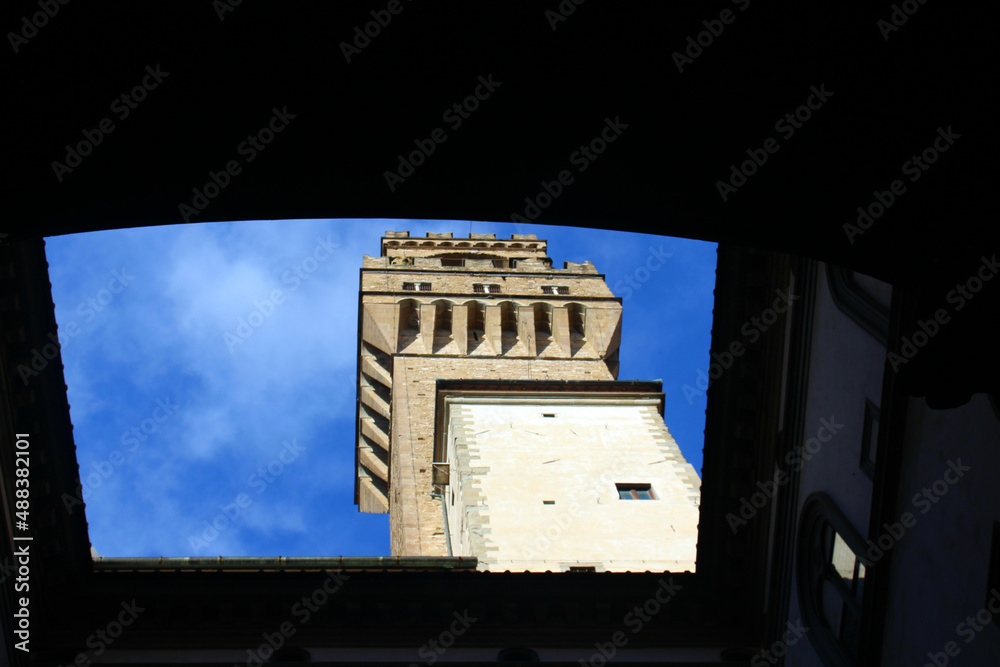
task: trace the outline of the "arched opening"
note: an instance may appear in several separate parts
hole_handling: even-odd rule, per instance
[[[576,335],[582,338],[586,335],[585,331],[586,321],[586,308],[582,304],[576,303],[572,303],[567,305],[569,317],[568,316],[571,335]]]
[[[552,306],[547,303],[537,303],[533,305],[534,311],[534,318],[536,334],[540,337],[551,337],[552,331]]]
[[[435,311],[435,336],[451,337],[453,329],[453,308],[454,304],[450,301],[441,299],[434,301]]]
[[[399,331],[408,331],[419,332],[420,328],[420,302],[414,299],[406,299],[399,302]]]
[[[468,301],[464,304],[467,309],[467,325],[468,349],[470,352],[476,349],[482,342],[485,336],[485,308],[484,304],[477,301]]]
[[[501,332],[502,336],[517,336],[517,305],[509,301],[504,301],[499,304],[500,308]]]
[[[467,308],[468,328],[470,332],[474,331],[478,332],[481,337],[485,329],[484,322],[484,305],[477,301],[468,301],[464,304]]]
[[[861,618],[866,570],[881,554],[878,545],[869,546],[829,496],[819,491],[806,498],[800,517],[798,544],[797,587],[800,607],[804,621],[815,630],[808,636],[811,643],[826,664],[857,664],[860,648]]]

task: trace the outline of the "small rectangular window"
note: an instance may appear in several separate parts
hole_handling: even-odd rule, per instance
[[[442,266],[460,267],[464,266],[464,260],[460,258],[442,258],[441,260]]]
[[[546,285],[541,287],[544,294],[554,294],[567,295],[569,294],[569,290],[568,286],[562,286]]]
[[[421,291],[431,291],[432,287],[431,283],[421,282],[423,283],[418,283],[420,292]]]
[[[500,293],[500,286],[496,284],[490,284],[486,287],[488,287],[488,292],[491,293]]]
[[[500,293],[500,286],[497,284],[473,284],[474,292],[479,293]]]
[[[620,483],[616,485],[621,500],[652,500],[656,499],[650,484],[628,484]]]
[[[404,282],[402,288],[405,291],[413,291],[417,290],[416,283],[410,282]]]

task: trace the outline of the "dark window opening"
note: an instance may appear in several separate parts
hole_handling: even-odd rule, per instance
[[[620,483],[616,485],[621,500],[653,500],[657,499],[652,489],[650,484],[624,484]]]

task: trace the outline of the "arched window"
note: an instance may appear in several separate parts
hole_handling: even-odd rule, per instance
[[[517,306],[512,302],[506,301],[500,303],[501,315],[501,335],[517,335]]]
[[[399,331],[408,330],[420,331],[420,303],[413,299],[406,299],[399,302],[400,306],[399,315]]]
[[[547,303],[536,303],[533,307],[536,333],[551,336],[552,330],[552,306]]]
[[[467,306],[468,327],[469,331],[475,331],[481,334],[484,332],[484,307],[482,303],[475,301],[469,301],[464,304]]]
[[[586,309],[583,305],[576,303],[572,303],[568,305],[569,324],[571,333],[577,334],[582,337],[585,337]]]
[[[883,345],[887,345],[889,325],[889,308],[868,292],[863,289],[855,277],[857,274],[838,266],[827,264],[827,279],[832,299],[837,307]]]
[[[438,300],[433,302],[435,306],[435,334],[439,336],[452,336],[452,315],[453,303],[446,300]]]
[[[857,664],[859,648],[861,611],[866,568],[866,563],[870,564],[864,541],[828,495],[814,492],[806,501],[801,514],[797,551],[797,584],[799,601],[804,623],[811,631],[806,635],[825,664],[846,667]]]

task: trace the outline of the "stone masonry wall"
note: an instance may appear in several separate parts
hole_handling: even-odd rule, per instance
[[[392,554],[400,556],[447,556],[447,551],[441,502],[430,495],[433,491],[431,463],[433,459],[436,379],[611,380],[615,379],[602,360],[470,358],[437,358],[426,356],[401,356],[396,358],[393,371],[393,383],[390,524]]]

